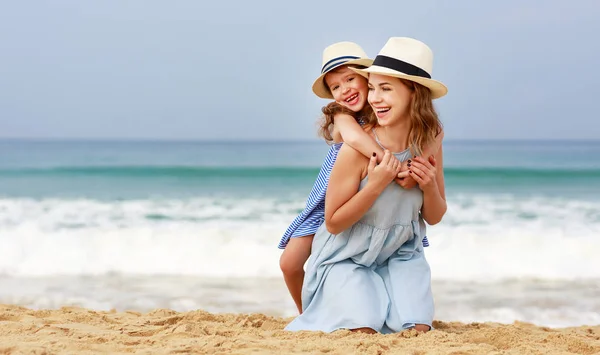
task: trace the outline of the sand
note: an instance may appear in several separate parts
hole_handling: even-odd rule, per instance
[[[282,329],[291,319],[275,318],[260,314],[213,314],[203,311],[177,312],[170,310],[156,310],[148,313],[95,311],[83,308],[66,307],[56,310],[33,310],[17,306],[0,305],[0,354],[53,354],[98,353],[123,354],[133,353],[162,354],[190,353],[211,354],[315,353],[320,354],[491,354],[600,354],[600,326],[585,326],[570,328],[553,329],[519,322],[513,324],[481,323],[435,322],[436,330],[422,335],[412,331],[389,335],[369,335],[340,331],[330,334],[315,332],[288,333]]]

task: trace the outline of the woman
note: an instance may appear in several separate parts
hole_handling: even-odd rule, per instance
[[[348,145],[342,145],[332,172],[326,196],[325,211],[325,223],[315,234],[302,292],[303,313],[287,326],[287,330],[317,330],[329,332],[339,329],[350,329],[358,331],[390,333],[412,328],[422,331],[430,330],[433,319],[434,309],[430,283],[430,270],[423,251],[423,225],[419,222],[421,216],[428,224],[437,224],[446,212],[441,146],[437,153],[426,158],[419,157],[443,130],[431,100],[446,95],[447,89],[443,84],[431,79],[433,52],[423,43],[413,39],[396,37],[389,40],[369,68],[355,71],[370,78],[368,100],[377,118],[377,124],[369,133],[386,151],[379,166],[375,157],[369,159]],[[410,163],[409,174],[418,182],[418,187],[407,190],[392,182],[400,170],[398,161]]]

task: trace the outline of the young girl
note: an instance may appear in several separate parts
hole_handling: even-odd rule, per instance
[[[363,68],[373,64],[361,47],[351,42],[340,42],[327,47],[323,52],[321,75],[315,81],[312,88],[317,97],[336,100],[322,109],[323,117],[320,133],[328,143],[333,143],[325,159],[313,188],[309,195],[306,207],[290,225],[281,239],[278,248],[284,249],[280,261],[280,266],[287,286],[299,312],[302,312],[301,292],[304,276],[304,265],[310,254],[313,237],[318,228],[324,223],[325,195],[330,174],[339,151],[344,142],[351,146],[365,156],[370,157],[375,153],[378,162],[383,158],[383,150],[364,129],[373,125],[376,120],[370,106],[366,104],[368,93],[368,83],[366,78],[354,72],[351,68]],[[407,189],[416,186],[416,182],[409,174],[405,164],[395,182]],[[428,241],[423,239],[424,246],[428,246]],[[437,143],[441,142],[441,136]]]

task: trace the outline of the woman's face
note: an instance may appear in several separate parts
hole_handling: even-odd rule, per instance
[[[408,118],[409,111],[412,93],[411,89],[398,78],[376,74],[370,74],[368,85],[368,102],[372,107],[378,119],[378,124],[382,126],[389,126]]]
[[[367,86],[367,80],[362,76],[353,71],[347,66],[342,66],[325,75],[325,82],[332,94],[335,101],[353,111],[358,112],[363,109],[366,103],[368,91]]]

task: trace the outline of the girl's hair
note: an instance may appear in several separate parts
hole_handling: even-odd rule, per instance
[[[429,89],[422,85],[412,81],[400,79],[413,93],[409,109],[409,115],[411,123],[411,128],[408,137],[409,144],[413,155],[422,155],[425,147],[433,143],[435,139],[442,131],[443,127],[433,104],[432,95]]]
[[[376,124],[376,118],[371,107],[368,103],[365,103],[365,107],[359,112],[355,112],[340,104],[334,101],[323,107],[322,108],[322,117],[319,126],[319,135],[325,139],[328,144],[332,143],[333,141],[332,133],[334,125],[334,117],[338,114],[347,114],[353,117],[365,129],[372,127]]]
[[[372,109],[368,102],[365,102],[365,106],[360,112],[355,112],[334,101],[323,107],[322,112],[323,115],[319,124],[319,135],[325,139],[328,144],[332,143],[333,141],[332,133],[334,125],[334,118],[336,114],[347,114],[351,116],[366,129],[375,125],[377,121]],[[349,67],[361,69],[367,68],[365,66],[357,65],[346,65]],[[344,65],[330,71],[334,72],[346,66]],[[330,90],[326,83],[326,89]]]

